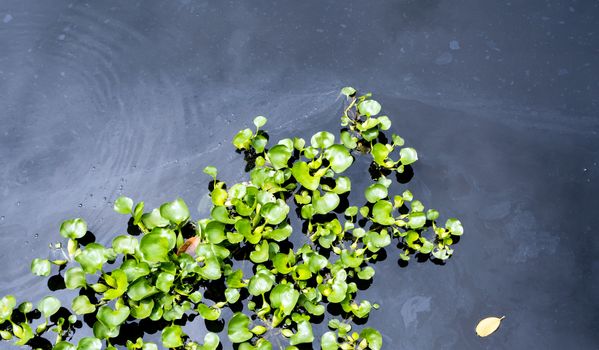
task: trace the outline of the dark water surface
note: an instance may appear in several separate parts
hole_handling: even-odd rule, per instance
[[[58,239],[59,222],[69,217],[84,217],[100,243],[106,243],[126,228],[126,218],[112,212],[112,200],[123,193],[152,207],[181,195],[192,208],[195,219],[206,215],[207,177],[200,172],[205,165],[216,165],[225,181],[244,181],[243,161],[230,144],[231,137],[257,114],[267,115],[271,137],[305,136],[322,129],[336,130],[341,104],[338,89],[347,85],[373,92],[394,121],[394,128],[421,154],[410,188],[416,196],[445,215],[461,217],[466,233],[446,266],[412,262],[402,269],[392,248],[386,261],[378,264],[374,285],[364,294],[383,306],[371,315],[369,324],[381,330],[387,349],[596,349],[599,343],[599,242],[598,238],[599,182],[599,1],[504,1],[450,0],[245,2],[203,1],[1,1],[0,6],[0,294],[14,293],[37,302],[48,290],[45,281],[29,274],[29,262],[35,257],[48,255],[47,244]],[[490,315],[507,316],[499,332],[486,339],[477,338],[473,329],[479,319]],[[204,328],[200,322],[186,329],[199,341]]]

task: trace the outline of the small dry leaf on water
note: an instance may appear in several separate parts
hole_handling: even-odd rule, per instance
[[[488,317],[480,321],[476,327],[476,331],[477,335],[481,337],[485,337],[495,332],[499,327],[501,323],[505,316],[500,317],[502,318],[494,317]]]

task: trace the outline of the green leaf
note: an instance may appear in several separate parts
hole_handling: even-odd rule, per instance
[[[284,223],[275,229],[271,231],[263,232],[263,236],[264,238],[269,239],[280,242],[283,241],[291,236],[292,232],[292,226],[287,223]]]
[[[263,268],[258,270],[255,275],[251,277],[248,286],[248,290],[250,294],[256,296],[261,295],[271,290],[274,284],[275,280],[275,276],[267,269]]]
[[[457,236],[461,236],[463,233],[463,227],[461,223],[458,219],[452,218],[451,218],[446,221],[445,226],[447,230],[449,230],[452,235]]]
[[[289,282],[285,284],[279,284],[273,288],[270,294],[270,298],[271,306],[282,311],[286,315],[291,315],[299,298],[300,294]]]
[[[403,165],[408,165],[413,163],[417,161],[418,159],[417,153],[415,149],[411,148],[402,148],[400,151],[400,160]]]
[[[225,290],[225,295],[227,302],[231,304],[236,303],[239,299],[240,297],[240,293],[239,289],[232,288],[228,288],[226,289]]]
[[[162,343],[165,348],[175,348],[179,347],[183,345],[183,341],[182,336],[184,335],[183,331],[181,327],[177,325],[173,325],[164,328],[161,335]]]
[[[335,136],[332,134],[328,132],[324,131],[320,131],[312,136],[311,139],[311,143],[312,147],[319,148],[327,148],[333,145],[335,141]]]
[[[349,168],[353,162],[353,158],[345,146],[336,144],[327,148],[324,152],[324,156],[329,162],[332,170],[339,174]]]
[[[89,299],[86,295],[81,295],[79,296],[78,296],[73,299],[71,307],[75,314],[80,315],[91,313],[95,311],[96,307],[92,304],[91,303]]]
[[[373,218],[373,222],[378,223],[382,225],[391,225],[395,223],[395,219],[390,215],[393,209],[393,205],[389,202],[385,200],[380,200],[374,204],[372,211]]]
[[[158,276],[155,284],[157,288],[161,291],[168,294],[173,284],[176,276],[168,272],[166,272],[162,271]]]
[[[391,238],[385,229],[379,233],[374,231],[369,231],[364,235],[363,241],[369,251],[376,252],[383,248],[387,246],[391,243]]]
[[[306,320],[302,320],[297,323],[297,331],[294,335],[290,337],[290,345],[294,345],[308,343],[312,343],[314,339],[313,331],[312,330],[312,326],[310,322]]]
[[[242,313],[236,312],[229,321],[228,328],[228,334],[229,340],[233,343],[242,343],[251,339],[253,335],[248,328],[250,321],[249,317]]]
[[[140,277],[148,275],[150,273],[150,269],[149,265],[145,262],[139,262],[134,259],[129,259],[124,261],[120,268],[127,276],[127,281],[130,282],[137,280]]]
[[[280,144],[273,147],[267,152],[268,158],[275,169],[282,169],[287,168],[288,162],[292,155],[292,150],[285,145]]]
[[[378,118],[380,129],[383,130],[389,130],[392,124],[391,120],[386,116],[381,116]]]
[[[164,236],[157,232],[147,234],[141,239],[140,246],[140,250],[142,253],[145,260],[149,262],[165,262],[169,261],[168,254],[171,249],[170,247],[169,240]]]
[[[218,171],[216,167],[212,166],[207,166],[203,169],[203,173],[204,173],[212,177],[214,178],[212,179],[216,179],[216,178],[218,174]]]
[[[340,135],[341,140],[343,144],[346,147],[350,149],[354,149],[357,147],[357,143],[358,139],[354,136],[353,136],[347,131],[343,131]]]
[[[64,279],[65,279],[65,284],[68,289],[75,289],[84,287],[87,285],[86,280],[86,275],[81,267],[72,267],[66,271]]]
[[[346,96],[349,97],[355,94],[356,92],[356,90],[352,87],[345,87],[341,89],[341,93]]]
[[[375,116],[376,115],[380,112],[381,108],[381,106],[377,101],[373,100],[365,100],[358,105],[358,110],[361,115],[371,116]]]
[[[73,239],[77,239],[82,237],[86,234],[87,230],[87,223],[83,219],[79,218],[67,220],[61,224],[60,233],[63,237]]]
[[[113,208],[117,213],[124,214],[131,214],[133,209],[133,201],[131,198],[124,196],[120,196],[115,200]]]
[[[112,330],[124,323],[128,317],[130,313],[130,308],[127,306],[122,306],[114,310],[108,306],[104,305],[99,308],[96,316],[98,320],[110,330]]]
[[[429,209],[428,211],[427,209],[426,215],[427,219],[431,221],[435,221],[439,216],[439,212],[438,211],[433,209]]]
[[[380,333],[376,330],[370,327],[366,327],[361,331],[360,336],[365,339],[367,340],[369,348],[372,350],[380,350],[382,346],[382,337]]]
[[[66,341],[61,341],[57,343],[56,343],[52,349],[53,350],[77,350],[77,347],[70,343]]]
[[[101,339],[108,339],[113,338],[118,336],[120,332],[120,326],[111,329],[109,328],[101,322],[100,321],[96,321],[93,325],[93,333],[96,338]]]
[[[375,274],[375,270],[371,266],[367,266],[360,270],[357,275],[359,279],[366,280],[370,280]]]
[[[135,254],[138,247],[139,247],[139,243],[136,238],[129,235],[121,235],[114,238],[112,242],[112,247],[116,253],[121,254],[127,254],[131,255]]]
[[[94,274],[97,270],[101,270],[104,264],[108,261],[107,256],[106,248],[100,244],[94,243],[90,243],[75,258],[75,259],[81,266],[86,273],[90,274]]]
[[[289,208],[283,200],[279,199],[274,203],[271,202],[264,204],[260,211],[261,216],[265,219],[267,223],[273,225],[277,225],[282,222],[286,219],[289,212]]]
[[[254,118],[253,123],[256,127],[258,129],[265,125],[267,122],[267,118],[266,118],[262,116],[258,116]]]
[[[157,227],[164,227],[169,225],[169,220],[162,217],[158,208],[154,208],[150,213],[145,213],[141,216],[141,220],[143,224],[147,229],[151,230]]]
[[[335,332],[329,331],[323,334],[321,338],[321,349],[324,350],[338,350],[339,346],[337,340],[337,335]]]
[[[269,256],[269,245],[267,241],[263,240],[261,244],[256,246],[254,251],[250,252],[250,259],[252,262],[257,264],[266,262],[268,260]]]
[[[49,276],[51,272],[51,264],[49,260],[46,259],[34,258],[31,264],[31,270],[34,275],[41,276]]]
[[[221,309],[213,307],[210,307],[204,304],[201,303],[197,305],[197,310],[201,317],[205,319],[210,321],[214,321],[218,319],[220,317],[221,313]]]
[[[158,291],[152,284],[151,286],[150,282],[146,279],[142,277],[137,280],[131,285],[129,287],[127,291],[129,298],[135,301],[139,301],[145,298],[154,294],[158,293]]]
[[[77,348],[77,350],[101,350],[102,348],[102,344],[101,340],[94,337],[83,337],[79,342]]]
[[[21,313],[26,314],[32,311],[33,309],[33,304],[30,302],[21,302],[23,303],[19,304],[18,309]]]
[[[247,128],[238,132],[234,138],[232,142],[234,146],[238,149],[244,149],[248,150],[249,149],[251,140],[253,136],[253,132],[251,129]]]
[[[177,198],[177,199],[171,202],[167,202],[160,207],[160,213],[162,217],[177,225],[185,222],[190,218],[190,213],[188,208],[185,202],[181,198]]]
[[[53,315],[59,310],[61,306],[61,302],[56,298],[52,296],[46,296],[38,303],[37,308],[42,314],[45,318],[48,318]]]
[[[204,342],[202,346],[201,346],[199,350],[215,350],[219,347],[220,341],[219,337],[216,333],[210,332],[209,332],[205,334],[204,338]]]
[[[372,203],[376,203],[378,201],[387,197],[388,196],[388,192],[387,187],[381,184],[376,183],[378,184],[373,184],[367,187],[365,191],[365,196],[368,202]]]
[[[14,296],[10,295],[6,295],[0,299],[0,324],[1,324],[10,319],[11,316],[14,308],[16,305],[16,300]]]
[[[294,177],[302,186],[310,190],[316,190],[320,183],[320,177],[312,176],[310,173],[310,169],[307,163],[302,161],[299,161],[294,163],[291,170]]]
[[[421,228],[425,225],[426,221],[426,215],[422,212],[413,212],[408,215],[408,227],[412,229],[416,229]]]
[[[377,143],[373,145],[371,152],[374,159],[375,163],[384,167],[388,167],[386,160],[388,156],[391,151],[386,145],[379,143]]]
[[[315,192],[312,201],[312,205],[314,209],[316,214],[326,214],[337,208],[340,202],[339,196],[335,193],[330,192],[326,192],[323,196],[318,196],[319,192]]]
[[[217,221],[211,221],[206,224],[205,230],[204,228],[204,233],[207,239],[211,243],[218,244],[226,239],[225,232],[225,224]]]

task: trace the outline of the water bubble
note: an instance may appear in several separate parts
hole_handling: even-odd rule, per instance
[[[5,216],[0,216],[0,221],[1,221],[5,220]]]
[[[34,236],[34,238],[39,238],[39,234],[37,233],[35,233]]]
[[[79,203],[78,206],[81,207],[84,205],[81,203]]]
[[[16,203],[17,206],[20,206],[21,204],[20,200],[19,202],[18,200]]]

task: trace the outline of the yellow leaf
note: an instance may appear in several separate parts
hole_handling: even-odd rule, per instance
[[[488,317],[480,321],[477,326],[475,330],[478,336],[483,337],[488,336],[496,331],[499,327],[501,322],[506,316],[502,316],[501,318],[495,317]]]

